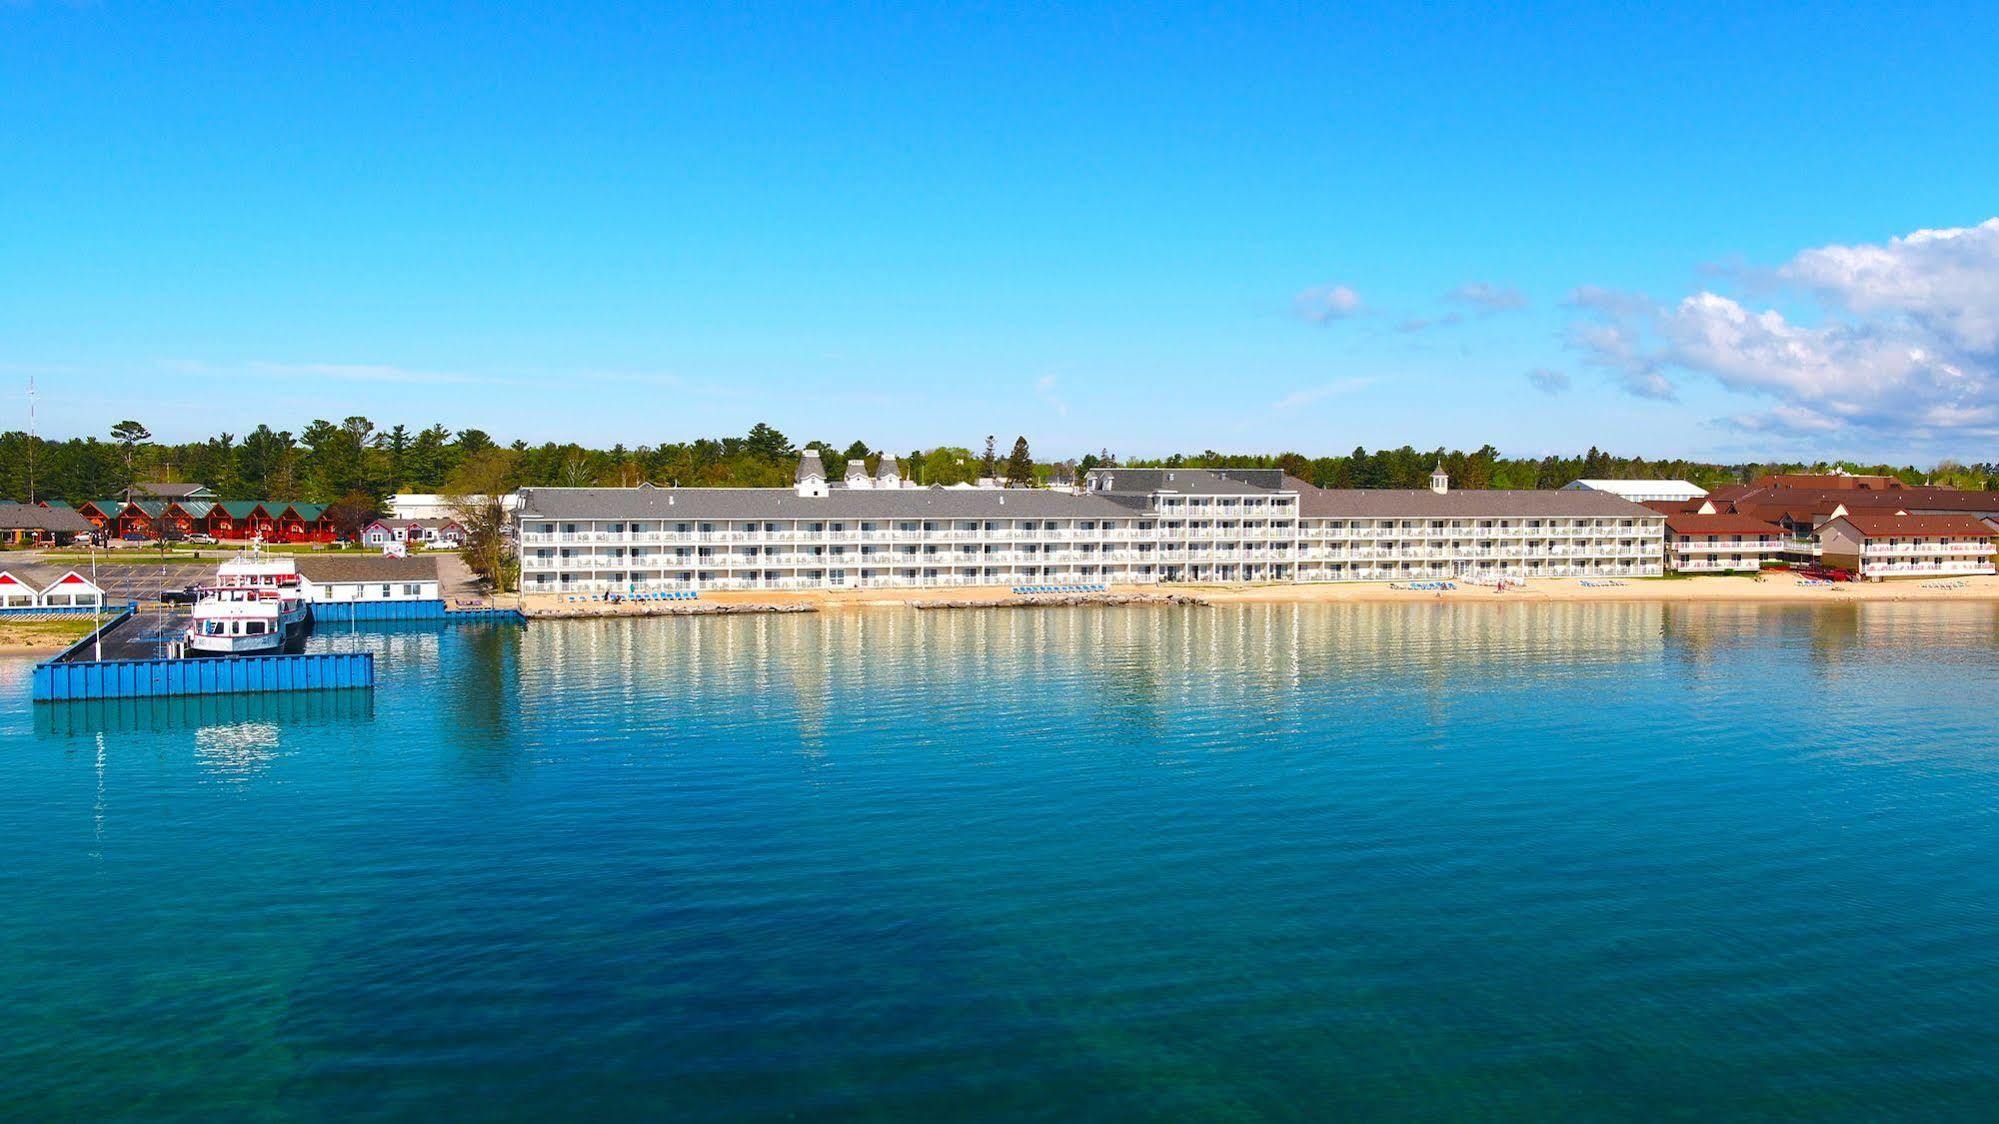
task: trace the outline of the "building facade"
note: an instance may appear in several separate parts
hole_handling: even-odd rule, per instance
[[[1693,573],[1755,572],[1785,559],[1788,536],[1782,527],[1746,516],[1723,514],[1676,513],[1666,516],[1666,565],[1671,571]]]
[[[259,539],[268,543],[334,542],[339,536],[327,514],[329,505],[299,502],[255,501],[220,501],[196,498],[174,499],[89,500],[77,506],[77,511],[104,538],[151,542],[164,535],[178,540],[204,534],[219,540],[240,541]]]
[[[105,592],[81,572],[48,566],[17,564],[0,568],[0,610],[101,610],[105,603]]]
[[[1256,582],[1657,575],[1662,570],[1664,516],[1611,495],[1573,492],[1451,492],[1441,473],[1429,491],[1325,491],[1275,470],[1097,469],[1075,490],[915,487],[902,479],[891,456],[871,475],[854,462],[833,485],[815,453],[806,454],[789,489],[525,488],[514,516],[524,592],[528,594],[701,589],[814,589],[1183,582]]]
[[[306,599],[314,604],[367,602],[434,601],[441,599],[440,581],[435,558],[395,558],[376,555],[314,555],[297,556],[295,564]]]
[[[466,535],[464,528],[453,518],[392,518],[372,522],[362,529],[359,540],[365,545],[379,547],[396,543],[426,547],[453,548],[463,545]]]
[[[1987,521],[1966,515],[1919,516],[1875,513],[1842,514],[1826,522],[1817,532],[1819,558],[1823,565],[1841,568],[1865,578],[1961,576],[1994,574],[1994,544],[1999,534]]]
[[[0,502],[0,544],[29,546],[36,545],[66,545],[80,535],[87,535],[93,527],[87,519],[65,505],[45,504],[25,504]]]
[[[1836,520],[1848,516],[1859,517],[1885,539],[1895,538],[1890,520],[1907,520],[1903,527],[1920,528],[1923,520],[1934,518],[1968,519],[1990,526],[1999,525],[1999,493],[1910,485],[1895,477],[1842,474],[1804,475],[1767,475],[1754,483],[1717,489],[1702,500],[1653,505],[1674,514],[1737,516],[1774,525],[1782,532],[1782,560],[1801,565],[1826,564],[1860,573],[1852,525],[1838,532],[1837,560],[1825,556],[1825,531]],[[1936,571],[1875,567],[1870,576],[1919,575]],[[1937,548],[1930,552],[1940,559],[1946,554]],[[1941,548],[1944,543],[1924,543],[1926,547]],[[1909,533],[1922,538],[1921,529]]]
[[[431,519],[450,519],[457,516],[462,507],[475,507],[488,503],[489,497],[480,493],[459,497],[428,493],[396,493],[389,498],[389,518],[400,520]],[[501,503],[504,510],[511,512],[518,502],[518,494],[509,494],[501,496]]]

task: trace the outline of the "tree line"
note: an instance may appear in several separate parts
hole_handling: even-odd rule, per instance
[[[0,493],[10,500],[59,499],[75,502],[106,498],[139,481],[189,481],[207,484],[223,499],[308,500],[378,511],[392,492],[495,495],[525,486],[789,486],[801,448],[818,448],[829,477],[837,482],[851,459],[875,473],[884,452],[862,442],[794,441],[767,423],[757,423],[744,435],[648,445],[595,448],[576,443],[501,444],[481,429],[452,430],[441,424],[379,426],[367,417],[351,416],[335,422],[317,418],[295,432],[262,425],[241,437],[227,432],[194,442],[157,442],[143,423],[128,419],[109,427],[104,438],[34,439],[19,431],[0,433]],[[1046,485],[1101,466],[1278,468],[1323,488],[1420,488],[1441,464],[1456,488],[1552,489],[1580,478],[1684,479],[1710,489],[1776,472],[1847,471],[1897,476],[1911,483],[1999,490],[1999,464],[1943,462],[1927,468],[1846,462],[1765,462],[1733,464],[1617,456],[1593,447],[1580,456],[1506,457],[1489,444],[1475,450],[1357,449],[1343,455],[1197,453],[1121,461],[1108,450],[1061,463],[1037,460],[1023,435],[1004,454],[992,435],[977,449],[949,444],[894,453],[904,479],[942,486],[991,478],[1013,486]]]
[[[1410,446],[1370,451],[1361,446],[1346,455],[1312,457],[1290,452],[1271,455],[1225,454],[1213,451],[1123,462],[1134,467],[1276,468],[1322,488],[1376,488],[1407,489],[1427,487],[1432,472],[1440,466],[1449,475],[1453,489],[1555,490],[1579,479],[1684,480],[1708,490],[1753,481],[1769,474],[1847,472],[1857,474],[1895,476],[1912,485],[1930,485],[1971,490],[1999,490],[1999,464],[1981,463],[1966,466],[1947,459],[1928,469],[1847,461],[1771,461],[1728,464],[1690,460],[1616,456],[1593,447],[1580,456],[1506,457],[1490,444],[1471,452],[1442,448],[1420,451]],[[1108,452],[1079,461],[1082,470],[1117,461]]]

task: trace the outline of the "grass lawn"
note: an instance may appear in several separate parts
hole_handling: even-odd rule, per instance
[[[169,549],[165,554],[165,561],[171,563],[228,561],[245,549],[237,546],[204,546],[198,548],[178,547]],[[381,552],[376,548],[349,547],[338,549],[300,544],[266,545],[262,553],[275,555],[377,556]],[[134,547],[115,550],[101,550],[97,552],[97,562],[125,565],[140,564],[160,564],[163,556],[157,547]],[[49,559],[88,559],[88,553],[65,550],[46,552]],[[411,551],[412,557],[439,556],[457,552],[444,550]]]
[[[57,651],[82,638],[95,628],[104,618],[89,616],[67,616],[44,620],[12,620],[0,617],[0,649],[27,649]]]

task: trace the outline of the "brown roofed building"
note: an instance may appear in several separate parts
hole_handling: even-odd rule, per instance
[[[1824,564],[1849,570],[1865,578],[1952,576],[1995,573],[1994,542],[1999,536],[1993,520],[1964,514],[1928,515],[1872,511],[1843,513],[1825,522],[1816,532],[1818,552]]]
[[[53,507],[34,504],[0,503],[0,542],[12,545],[63,545],[92,530],[92,524],[76,511],[66,507]]]
[[[1668,515],[1665,522],[1666,563],[1669,570],[1694,573],[1757,572],[1765,565],[1782,559],[1786,534],[1782,528],[1772,523],[1741,514],[1707,514],[1682,512]]]

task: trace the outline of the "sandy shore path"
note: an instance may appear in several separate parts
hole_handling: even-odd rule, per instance
[[[1462,602],[1776,602],[1818,604],[1923,601],[1999,602],[1999,577],[1992,576],[1822,585],[1805,583],[1786,572],[1762,577],[1708,575],[1657,579],[1623,579],[1615,584],[1581,579],[1536,580],[1501,590],[1462,583],[1445,592],[1396,589],[1385,583],[1218,585],[1185,583],[1110,586],[1103,600],[1145,603],[1147,595],[1171,594],[1212,605],[1252,603],[1368,603],[1448,600]],[[946,602],[970,608],[1019,602],[1010,586],[916,589],[866,589],[791,591],[722,591],[701,593],[699,601],[711,605],[740,607],[738,611],[805,606],[824,611]],[[562,597],[527,596],[523,603],[529,615],[574,616],[582,605],[589,616],[668,615],[657,605],[565,601]],[[1089,602],[1086,597],[1048,597],[1049,602]]]

